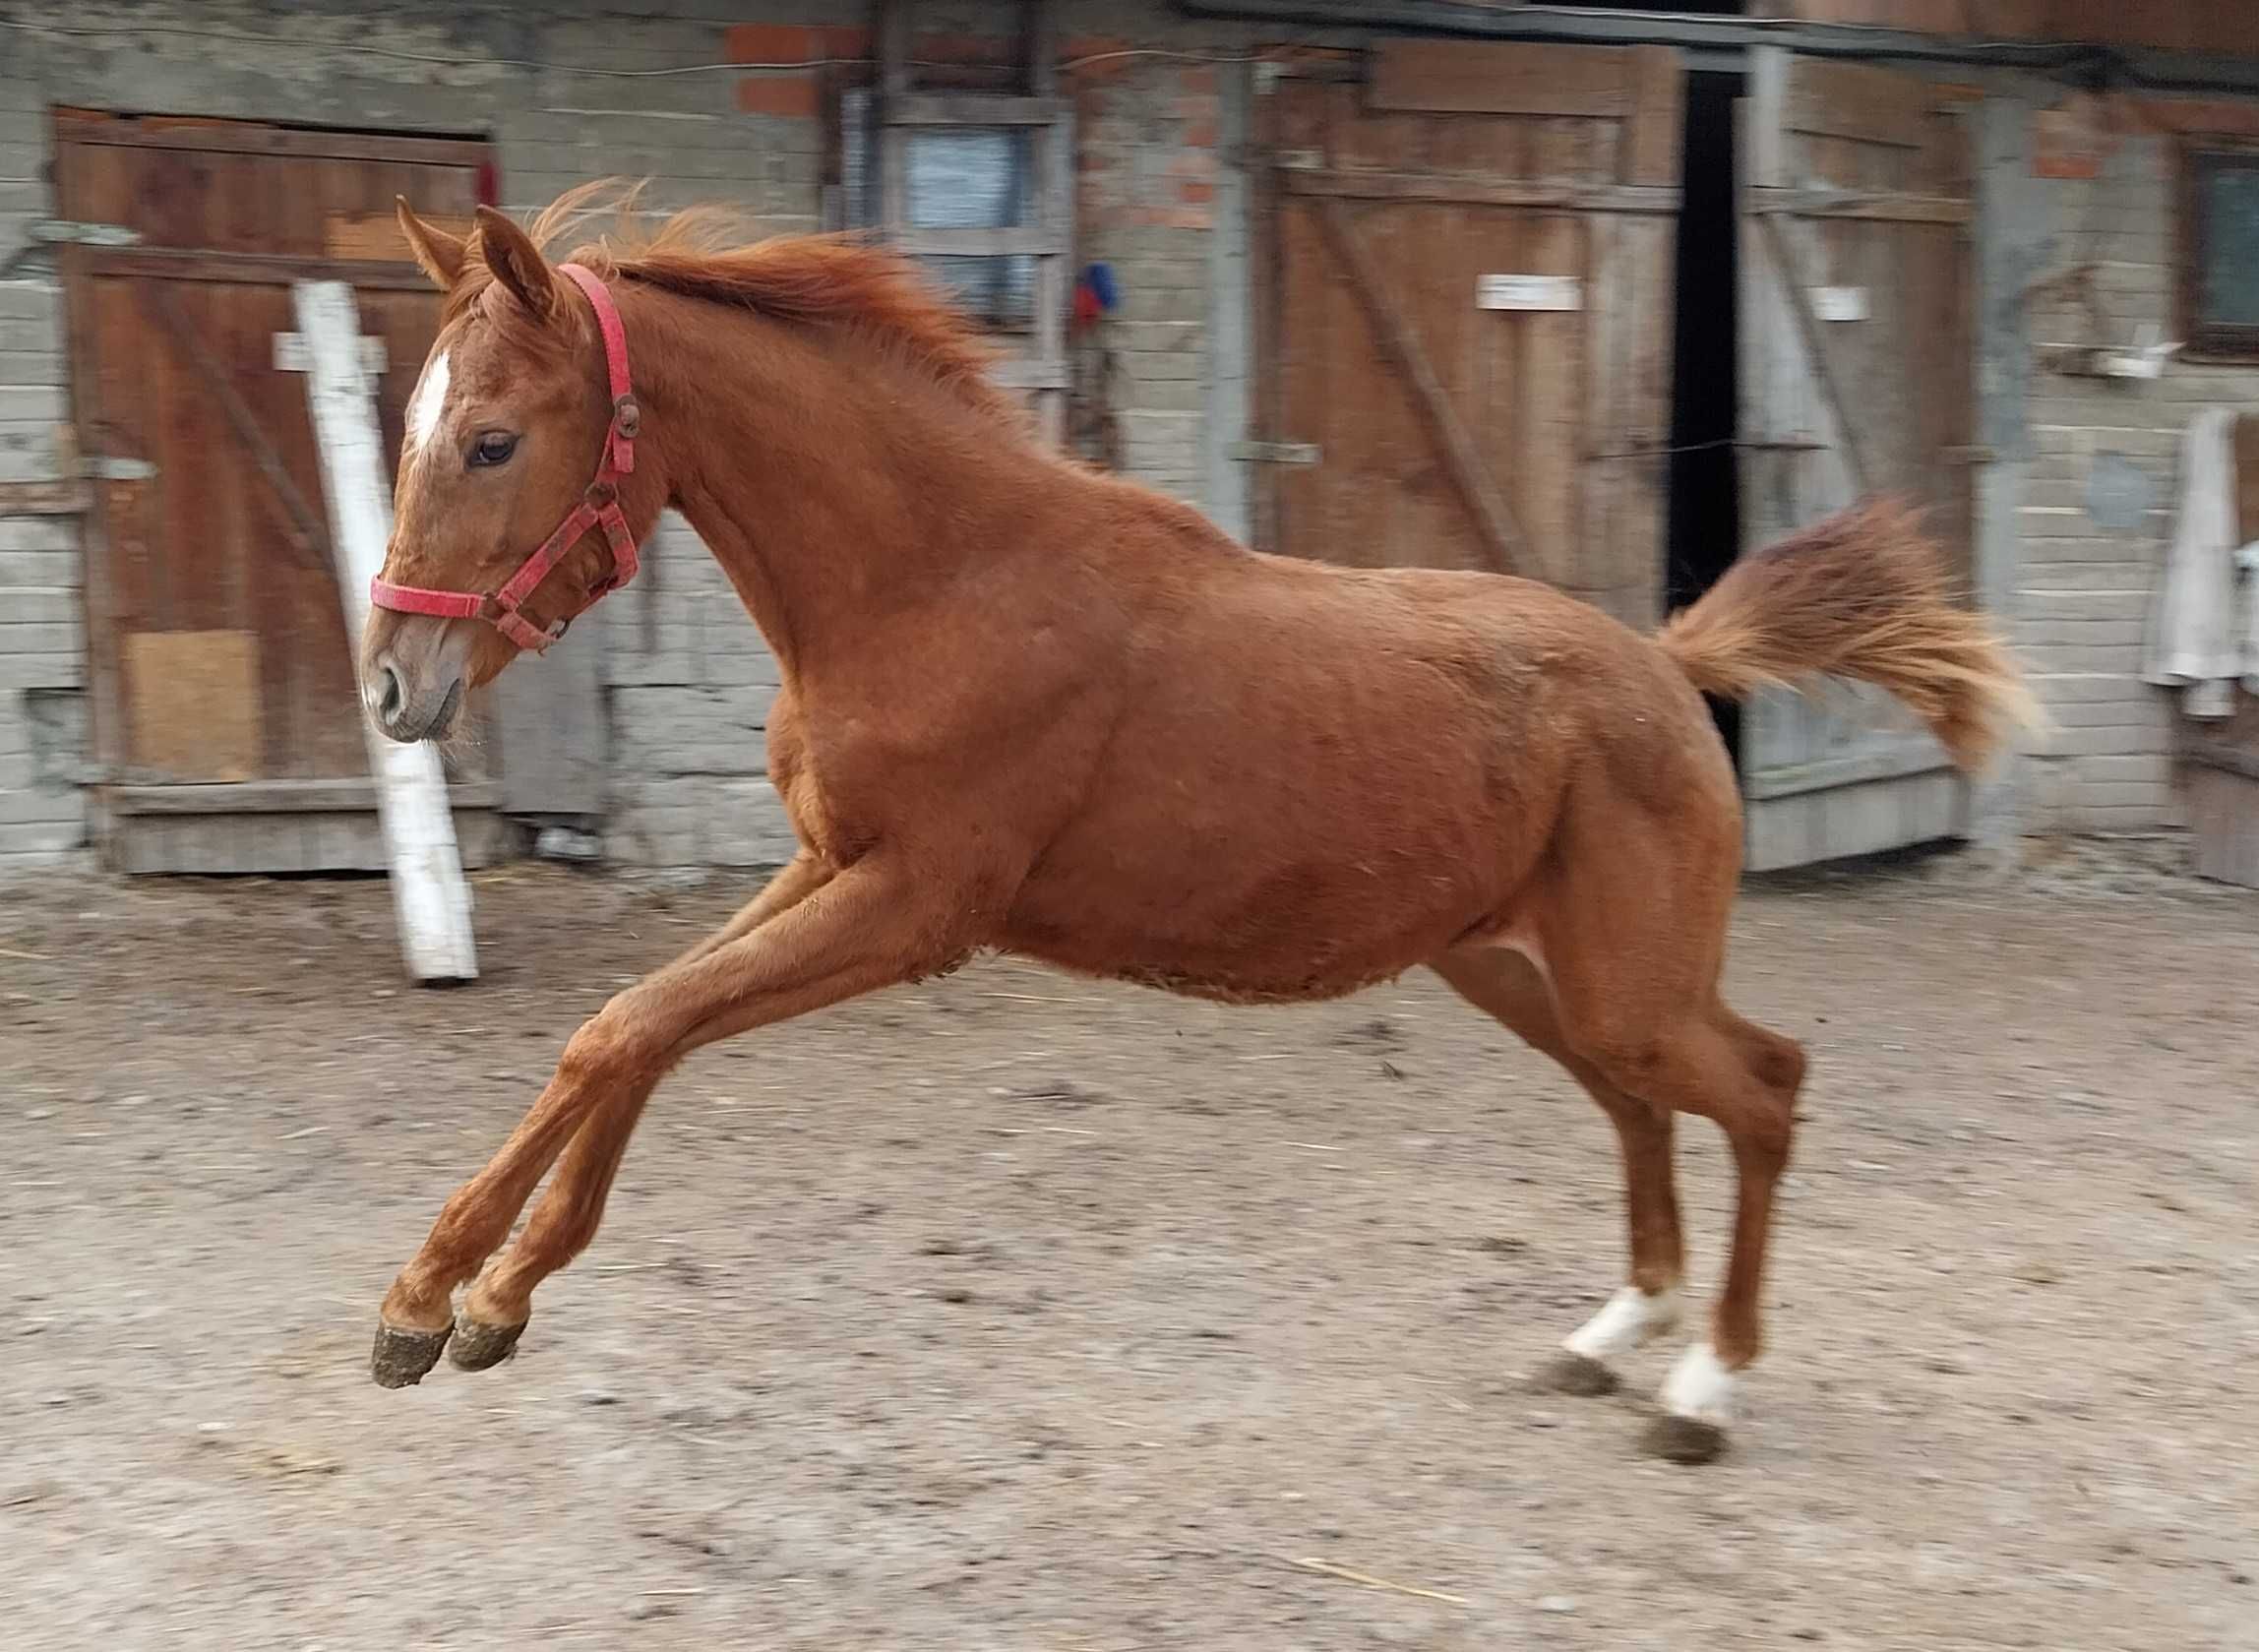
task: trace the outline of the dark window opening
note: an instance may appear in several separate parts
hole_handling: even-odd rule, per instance
[[[1734,562],[1740,540],[1736,435],[1738,403],[1739,331],[1735,108],[1743,85],[1740,74],[1696,71],[1687,76],[1681,203],[1677,249],[1674,371],[1665,596],[1667,611],[1685,607],[1709,589]],[[1713,715],[1739,763],[1740,706],[1713,701]]]
[[[1033,205],[1033,142],[1026,128],[951,127],[913,131],[907,145],[905,214],[911,227],[943,230],[1030,227]],[[950,256],[923,259],[943,286],[985,327],[1001,334],[1032,331],[1036,260],[1031,256]],[[879,135],[874,94],[866,88],[852,88],[840,94],[840,122],[843,226],[873,228],[879,223]]]
[[[2187,354],[2199,360],[2259,363],[2259,149],[2199,140],[2184,153],[2180,283]]]

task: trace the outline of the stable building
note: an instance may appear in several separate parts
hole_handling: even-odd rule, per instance
[[[591,176],[647,177],[650,208],[730,201],[774,229],[860,228],[897,238],[998,333],[1040,438],[1185,498],[1259,548],[1326,560],[1501,569],[1557,583],[1641,627],[1700,593],[1740,552],[1870,490],[1919,498],[1978,601],[2014,637],[2057,726],[2007,771],[1972,785],[1895,709],[1859,699],[1766,696],[1722,722],[1743,776],[1751,866],[1777,868],[1959,837],[2196,827],[2213,868],[2259,881],[2259,716],[2230,685],[2224,716],[2188,717],[2185,688],[2152,686],[2147,628],[2181,504],[2181,443],[2200,407],[2259,407],[2259,17],[2198,0],[1967,8],[1873,0],[1627,7],[1250,0],[900,0],[872,6],[700,0],[385,9],[128,0],[101,13],[0,0],[0,868],[92,849],[126,871],[285,872],[382,865],[304,380],[283,361],[295,281],[350,282],[391,446],[438,309],[391,226],[396,194],[445,223],[487,202],[528,212]],[[791,848],[762,755],[774,664],[693,536],[669,519],[639,581],[494,686],[450,775],[458,837],[474,863],[558,843],[642,866],[770,865]],[[2259,424],[2242,467],[2241,538],[2259,538]]]

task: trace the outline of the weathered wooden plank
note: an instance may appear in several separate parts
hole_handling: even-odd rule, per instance
[[[1922,149],[1934,98],[1926,83],[1903,73],[1851,63],[1799,58],[1792,71],[1786,126],[1789,131],[1913,149]]]
[[[1292,196],[1521,208],[1566,213],[1619,213],[1669,216],[1679,212],[1680,193],[1677,186],[1609,184],[1551,178],[1529,179],[1489,174],[1324,167],[1291,155],[1277,167],[1281,187]]]
[[[1684,117],[1684,74],[1680,53],[1673,47],[1652,45],[1633,48],[1630,53],[1627,113],[1616,173],[1625,185],[1677,189],[1679,178]]]
[[[1374,49],[1366,105],[1383,111],[1618,117],[1628,104],[1627,84],[1633,66],[1627,54],[1618,48],[1526,43],[1505,44],[1386,38]]]
[[[1892,222],[1965,224],[1975,221],[1974,202],[1967,197],[1917,193],[1871,192],[1833,188],[1784,187],[1753,189],[1747,210],[1754,213],[1820,218],[1869,219]]]
[[[896,126],[964,127],[1048,126],[1068,111],[1064,100],[1055,96],[1025,96],[978,92],[928,92],[907,94],[885,104],[884,120]]]
[[[357,310],[351,289],[341,284],[307,282],[294,290],[299,332],[306,337],[313,363],[306,382],[319,445],[348,637],[357,638],[367,622],[369,583],[381,567],[391,527],[390,496],[374,408],[374,388],[361,366]],[[386,739],[365,723],[404,956],[411,974],[420,981],[463,980],[477,975],[468,885],[464,882],[438,754],[427,742],[407,747]]]
[[[135,875],[376,872],[389,870],[388,848],[376,815],[363,809],[335,812],[167,814],[119,816],[104,833],[104,862],[114,870]],[[466,809],[456,811],[454,825],[463,866],[473,869],[505,862],[522,852],[519,830],[492,811]]]
[[[376,781],[366,776],[305,779],[294,778],[184,784],[122,784],[105,787],[106,806],[119,815],[273,814],[373,811],[380,801]],[[503,789],[493,781],[452,784],[450,801],[457,810],[497,808],[503,801]]]
[[[96,111],[62,109],[54,115],[58,141],[138,149],[367,160],[382,160],[473,168],[486,156],[486,146],[479,140],[441,139],[276,127],[214,118],[120,115]]]
[[[90,275],[149,276],[191,281],[289,285],[308,280],[340,281],[360,289],[431,292],[430,279],[411,264],[370,262],[181,248],[141,246],[76,248],[81,269]]]
[[[1589,326],[1589,310],[1517,312],[1502,322],[1520,334],[1521,372],[1510,389],[1519,405],[1517,462],[1500,476],[1500,493],[1510,502],[1512,520],[1530,547],[1522,572],[1540,572],[1551,582],[1588,597],[1606,579],[1578,535],[1578,500],[1581,487],[1579,409],[1564,388],[1583,383],[1582,362]],[[1568,276],[1589,283],[1586,226],[1581,216],[1538,214],[1523,224],[1517,274]],[[1584,122],[1563,118],[1531,123],[1533,170],[1546,175],[1573,175],[1583,169],[1593,148]]]
[[[908,255],[972,257],[1014,256],[1060,257],[1067,251],[1067,242],[1058,229],[1046,226],[1020,226],[1016,227],[965,228],[906,227],[892,238],[894,245]]]
[[[1316,210],[1326,239],[1384,350],[1413,395],[1414,401],[1436,444],[1446,471],[1461,496],[1496,571],[1511,574],[1528,561],[1528,541],[1485,466],[1425,353],[1386,289],[1345,210],[1338,202],[1325,201]]]

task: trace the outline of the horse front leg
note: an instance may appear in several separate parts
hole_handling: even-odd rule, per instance
[[[810,878],[807,891],[734,939],[691,954],[621,993],[575,1033],[544,1092],[495,1159],[451,1198],[419,1251],[384,1300],[371,1367],[377,1382],[396,1387],[420,1380],[455,1336],[458,1363],[476,1370],[508,1355],[529,1315],[532,1287],[581,1250],[596,1232],[610,1183],[643,1104],[666,1071],[701,1045],[945,968],[978,945],[968,914],[994,906],[968,897],[963,885],[868,861],[826,880]],[[459,1319],[451,1311],[452,1291],[501,1247],[536,1182],[562,1151],[565,1162],[517,1245],[495,1262],[467,1299]]]

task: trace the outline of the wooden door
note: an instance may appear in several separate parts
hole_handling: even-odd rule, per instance
[[[74,418],[95,496],[88,577],[96,749],[118,863],[132,870],[303,870],[381,864],[352,660],[339,600],[304,374],[277,368],[275,336],[294,332],[292,281],[342,278],[356,287],[362,333],[383,362],[379,401],[388,451],[397,451],[404,403],[438,325],[438,297],[409,261],[392,219],[396,194],[442,223],[464,224],[477,200],[483,145],[71,111],[57,114],[56,188],[62,216],[83,227],[65,255],[72,324]],[[457,767],[458,805],[493,801],[494,741],[474,741]],[[465,848],[477,857],[488,834],[470,829]]]
[[[1925,81],[1866,66],[1799,59],[1783,47],[1757,50],[1742,122],[1740,456],[1745,547],[1760,546],[1866,493],[1896,493],[1920,504],[1966,585],[1972,569],[1975,354],[1972,325],[1971,178],[1964,123]],[[1810,698],[1767,691],[1751,702],[1741,724],[1747,866],[1762,871],[1959,836],[1967,828],[1971,790],[1932,736],[1880,692],[1833,684]]]
[[[1363,75],[1281,79],[1261,99],[1257,118],[1270,160],[1267,208],[1259,216],[1257,444],[1256,540],[1267,548],[1344,564],[1487,568],[1546,580],[1643,627],[1660,608],[1682,83],[1679,54],[1669,49],[1408,41],[1377,46]]]

